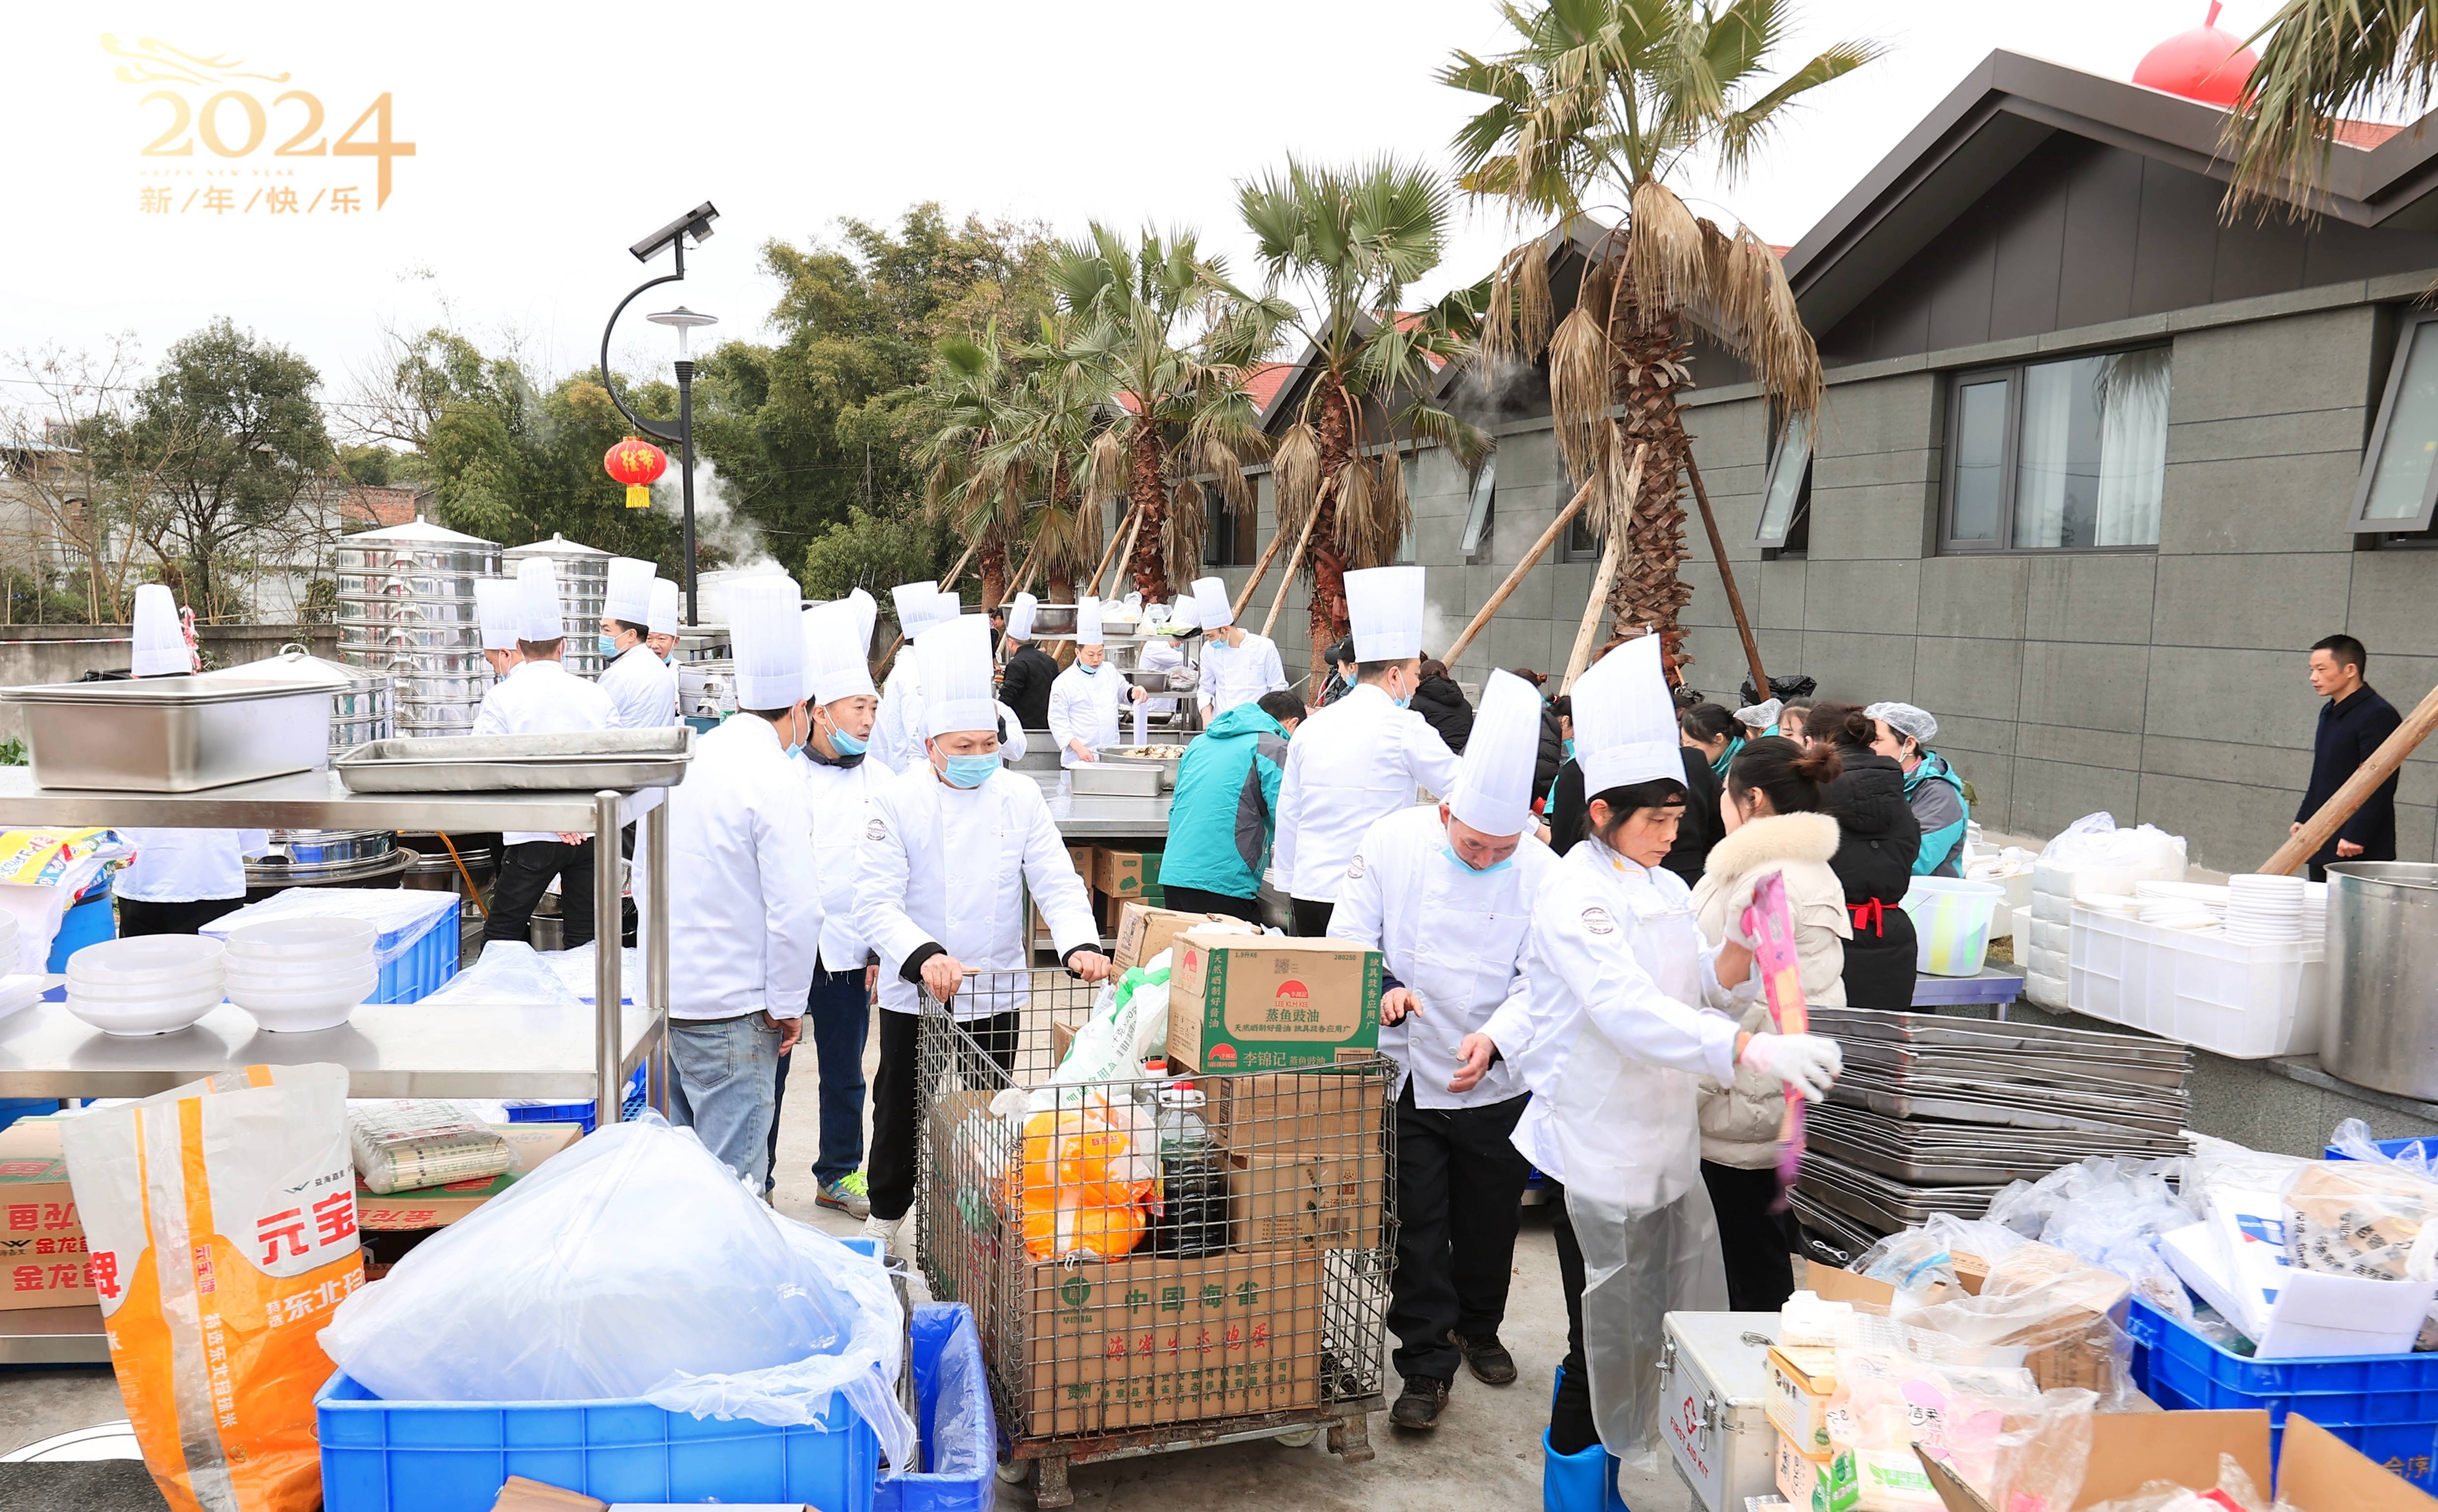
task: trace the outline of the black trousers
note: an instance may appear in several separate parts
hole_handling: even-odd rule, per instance
[[[1574,1454],[1601,1442],[1592,1409],[1583,1343],[1582,1301],[1586,1281],[1585,1262],[1568,1218],[1564,1186],[1545,1177],[1568,1323],[1568,1350],[1562,1367],[1549,1424],[1550,1450],[1560,1455]]]
[[[1529,1099],[1524,1096],[1475,1107],[1428,1109],[1418,1107],[1410,1075],[1397,1103],[1398,1230],[1388,1324],[1400,1341],[1391,1360],[1400,1377],[1453,1380],[1462,1355],[1449,1338],[1451,1332],[1475,1342],[1498,1337],[1511,1280],[1521,1195],[1531,1167],[1510,1137]]]
[[[912,1204],[917,1184],[918,1055],[919,1013],[881,1010],[878,1063],[872,1088],[873,1136],[866,1170],[873,1217],[888,1222],[903,1218]],[[964,1029],[1002,1072],[1012,1071],[1020,1034],[1020,1011],[1013,1011],[964,1023]]]
[[[1793,1291],[1792,1255],[1796,1243],[1791,1211],[1770,1211],[1778,1199],[1778,1178],[1775,1169],[1748,1169],[1703,1160],[1700,1168],[1719,1224],[1731,1310],[1778,1310]]]
[[[1299,938],[1320,938],[1326,936],[1334,914],[1334,904],[1331,902],[1317,902],[1291,897],[1293,933]]]
[[[1203,889],[1180,887],[1164,887],[1166,907],[1183,912],[1222,914],[1245,920],[1259,925],[1262,922],[1258,897],[1240,897]]]
[[[118,935],[122,938],[169,934],[197,934],[201,927],[246,905],[246,898],[241,897],[184,902],[151,902],[128,898],[116,899]]]
[[[593,898],[594,841],[591,837],[573,845],[554,840],[506,845],[484,934],[486,941],[507,941],[529,943],[531,917],[553,877],[559,878],[563,929],[563,947],[572,949],[593,941],[595,930]]]

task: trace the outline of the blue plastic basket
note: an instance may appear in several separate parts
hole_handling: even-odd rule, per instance
[[[462,904],[451,898],[450,906],[431,922],[401,952],[382,966],[375,993],[368,1001],[379,1003],[405,1003],[417,1001],[434,992],[457,974],[463,954]],[[393,947],[393,936],[383,936],[376,948],[385,951]]]
[[[2323,1422],[2306,1398],[2297,1402],[2297,1409],[2333,1435],[2412,1485],[2428,1489],[2438,1486],[2438,1422],[2348,1424]],[[2187,1398],[2169,1386],[2152,1385],[2146,1392],[2162,1408],[2172,1412],[2202,1409],[2206,1403]],[[2276,1457],[2282,1438],[2282,1413],[2271,1424],[2271,1456]]]
[[[546,1123],[570,1122],[579,1124],[586,1134],[592,1133],[596,1123],[595,1099],[545,1100],[524,1099],[508,1101],[504,1105],[509,1123],[542,1122]],[[622,1120],[640,1115],[645,1103],[646,1068],[640,1065],[628,1080],[622,1101]]]
[[[987,1512],[996,1503],[997,1426],[978,1336],[970,1310],[962,1304],[928,1304],[915,1307],[912,1322],[912,1364],[920,1404],[920,1427],[925,1454],[921,1471],[879,1482],[874,1512]]]
[[[2402,1158],[2408,1154],[2416,1154],[2426,1161],[2438,1162],[2438,1149],[2430,1149],[2430,1136],[2422,1136],[2374,1141],[2375,1149],[2391,1159]],[[2332,1143],[2324,1148],[2324,1160],[2342,1161],[2352,1159]]]

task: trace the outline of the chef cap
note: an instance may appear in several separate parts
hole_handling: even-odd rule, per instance
[[[1461,756],[1458,778],[1447,800],[1453,818],[1487,835],[1517,835],[1532,825],[1531,805],[1542,729],[1539,694],[1527,680],[1502,670],[1493,670],[1486,681],[1472,732]]]
[[[961,611],[961,603],[957,595],[934,589],[914,599],[910,605],[903,598],[899,602],[901,630],[910,639],[919,637],[926,630],[957,619]]]
[[[1902,702],[1888,701],[1870,704],[1864,711],[1866,717],[1882,721],[1893,730],[1910,737],[1918,745],[1926,746],[1935,735],[1938,726],[1935,718],[1927,712],[1916,706]]]
[[[1344,574],[1345,591],[1358,662],[1393,660],[1421,656],[1425,610],[1424,570],[1419,566],[1398,566],[1360,570]]]
[[[502,577],[487,577],[475,580],[474,586],[478,619],[484,648],[488,651],[513,650],[518,642],[520,589],[516,579]]]
[[[647,626],[650,634],[674,636],[679,633],[680,622],[680,590],[677,582],[656,579],[650,585]]]
[[[172,589],[162,584],[146,584],[136,589],[132,611],[132,675],[137,677],[193,673],[196,661],[186,639]]]
[[[1168,628],[1172,634],[1188,634],[1199,630],[1203,625],[1198,596],[1189,593],[1179,597],[1177,601],[1168,608]]]
[[[1037,604],[1037,598],[1029,592],[1018,592],[1006,607],[1006,635],[1010,640],[1020,641],[1028,640],[1032,637]]]
[[[939,591],[936,581],[925,580],[899,585],[891,589],[894,612],[902,631],[910,641],[916,632],[916,624],[929,601]]]
[[[1199,616],[1196,623],[1205,630],[1216,630],[1233,624],[1234,616],[1224,579],[1217,577],[1208,577],[1196,580],[1192,587]]]
[[[805,696],[805,657],[798,585],[785,574],[759,574],[724,585],[722,598],[728,621],[734,670],[736,706],[741,710],[768,711],[786,709]]]
[[[518,574],[517,635],[521,641],[539,643],[561,639],[567,632],[553,563],[548,557],[535,556],[520,561]]]
[[[1758,704],[1748,705],[1735,712],[1734,718],[1757,735],[1774,728],[1784,709],[1784,703],[1775,696]]]
[[[1076,624],[1075,639],[1078,647],[1104,644],[1102,600],[1090,595],[1086,595],[1080,598],[1076,607]]]
[[[926,732],[932,737],[962,731],[997,731],[998,724],[987,620],[978,616],[959,616],[929,627],[916,638],[919,681],[927,698]]]
[[[869,634],[857,605],[843,599],[804,609],[802,616],[808,698],[814,703],[824,705],[853,696],[876,694],[866,660]]]
[[[1616,647],[1580,677],[1570,692],[1576,744],[1588,798],[1611,789],[1658,779],[1683,780],[1685,773],[1677,713],[1661,667],[1659,635],[1649,634]]]
[[[873,633],[876,624],[877,608],[876,602],[869,592],[859,587],[851,590],[843,601],[853,610],[858,629],[856,633],[856,642],[864,656],[868,658]]]
[[[651,586],[657,572],[653,563],[635,558],[612,557],[607,565],[607,581],[602,613],[604,618],[634,624],[649,624]]]

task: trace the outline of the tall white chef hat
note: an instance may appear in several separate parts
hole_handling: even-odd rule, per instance
[[[1102,600],[1094,596],[1085,595],[1080,598],[1076,607],[1076,643],[1079,647],[1104,644],[1104,635]]]
[[[1402,659],[1421,656],[1426,606],[1423,568],[1417,566],[1398,566],[1360,570],[1345,573],[1344,584],[1357,662]]]
[[[651,585],[657,575],[654,563],[634,558],[613,557],[608,562],[603,618],[649,625]]]
[[[926,630],[955,620],[961,613],[961,601],[957,595],[934,589],[920,596],[910,604],[901,599],[899,605],[901,629],[910,638],[918,638]]]
[[[1191,633],[1202,627],[1199,599],[1190,592],[1179,597],[1168,609],[1168,624],[1172,633]]]
[[[136,589],[132,610],[132,673],[135,677],[191,674],[196,666],[183,630],[173,591],[166,585],[147,584]]]
[[[1199,625],[1206,630],[1216,630],[1233,624],[1234,616],[1224,579],[1217,577],[1196,579],[1192,586]]]
[[[519,639],[519,621],[520,587],[515,579],[504,577],[478,578],[474,584],[478,620],[484,648],[489,652],[514,649]]]
[[[544,642],[561,639],[566,633],[554,565],[549,558],[537,556],[519,562],[518,582],[517,635],[521,642]]]
[[[1505,670],[1493,670],[1486,681],[1471,735],[1461,758],[1458,781],[1447,800],[1452,817],[1484,835],[1498,836],[1517,835],[1531,826],[1531,804],[1542,728],[1540,695],[1529,682]]]
[[[845,599],[804,608],[802,618],[808,697],[813,703],[825,705],[847,697],[875,695],[866,659],[870,632],[856,604]]]
[[[728,620],[734,668],[736,704],[740,710],[767,711],[786,709],[805,696],[805,650],[798,585],[785,574],[758,574],[724,586],[722,597]]]
[[[680,632],[681,590],[676,582],[655,578],[650,586],[647,625],[650,634],[674,636]]]
[[[1587,798],[1613,788],[1663,778],[1683,781],[1685,770],[1676,712],[1660,663],[1660,637],[1652,633],[1618,646],[1581,676],[1571,690],[1578,758],[1582,769]]]
[[[957,617],[925,630],[916,641],[920,684],[927,697],[926,732],[934,737],[960,731],[998,730],[998,714],[995,694],[987,619],[978,615]]]
[[[925,580],[896,586],[891,589],[894,613],[904,635],[910,641],[917,631],[917,622],[930,600],[939,591],[936,581]]]
[[[870,644],[876,623],[877,609],[876,602],[869,592],[859,587],[851,590],[843,601],[853,610],[859,628],[856,633],[857,643],[868,660]]]
[[[1008,639],[1017,641],[1029,640],[1032,636],[1038,600],[1031,592],[1018,592],[1006,607],[1006,621],[1005,633]]]

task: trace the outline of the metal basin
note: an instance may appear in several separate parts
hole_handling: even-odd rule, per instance
[[[27,686],[0,690],[0,698],[24,706],[33,780],[41,786],[186,793],[327,765],[329,694],[320,687],[192,676]]]
[[[2329,884],[2327,959],[2334,970],[2334,1013],[2321,1060],[2331,1075],[2376,1090],[2422,1099],[2438,1099],[2438,867],[2425,862],[2338,862],[2325,868]]]

